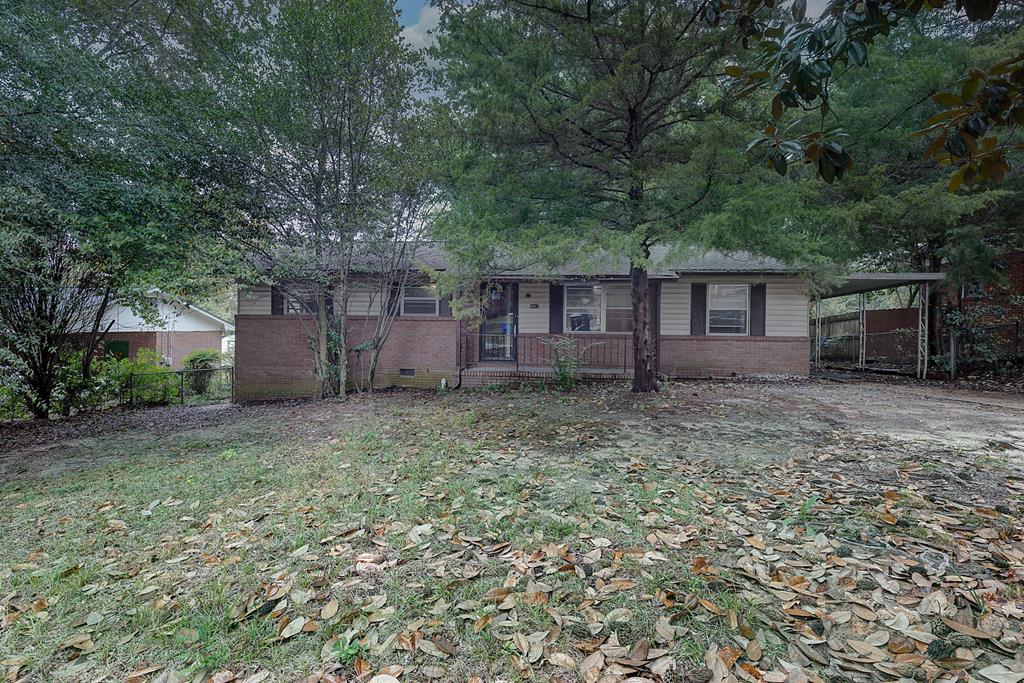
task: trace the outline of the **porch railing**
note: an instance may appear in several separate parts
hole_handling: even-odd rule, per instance
[[[486,334],[480,336],[480,351],[478,359],[472,359],[473,363],[503,361],[514,363],[516,369],[523,367],[552,367],[553,359],[550,346],[543,341],[555,336],[567,336],[572,342],[572,352],[580,359],[582,368],[626,370],[632,368],[632,335],[548,335]]]

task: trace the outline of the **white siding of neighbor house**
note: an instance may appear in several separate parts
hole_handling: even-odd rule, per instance
[[[690,293],[691,287],[689,282],[664,282],[661,287],[660,334],[665,335],[690,335]]]
[[[239,315],[271,315],[271,288],[268,286],[256,286],[249,288],[239,288],[237,311]]]
[[[809,303],[806,285],[798,280],[782,282],[768,282],[766,286],[766,335],[771,336],[806,336],[808,332],[808,309]]]
[[[550,288],[548,283],[528,283],[524,282],[519,284],[518,304],[519,322],[518,333],[549,333],[549,316]],[[536,304],[536,309],[530,306]]]
[[[156,301],[158,318],[153,322],[147,321],[128,307],[113,303],[108,309],[101,322],[101,328],[109,328],[109,332],[150,332],[154,331],[183,332],[225,331],[225,325],[188,307],[174,303]]]
[[[375,317],[380,314],[381,306],[381,297],[379,292],[371,289],[357,289],[350,290],[347,311],[347,315],[352,316],[360,316]]]
[[[726,282],[755,284],[766,281],[766,336],[807,336],[808,298],[806,284],[797,278],[775,279],[761,279],[749,277],[716,275],[705,277],[687,277],[675,282],[663,282],[661,298],[661,320],[660,331],[662,335],[690,335],[690,302],[691,284],[695,282]]]

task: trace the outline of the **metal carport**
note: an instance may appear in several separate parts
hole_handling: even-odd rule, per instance
[[[927,376],[928,356],[928,324],[930,289],[931,284],[941,281],[944,277],[944,273],[924,273],[898,272],[894,273],[876,272],[851,273],[842,282],[816,297],[815,304],[815,333],[814,364],[815,368],[821,368],[821,350],[822,346],[821,327],[821,300],[858,294],[858,356],[857,365],[860,370],[865,369],[866,329],[866,293],[899,287],[917,285],[919,289],[918,304],[917,355],[916,376],[923,379]]]

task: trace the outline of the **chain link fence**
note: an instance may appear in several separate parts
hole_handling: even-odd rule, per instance
[[[230,402],[234,399],[234,366],[226,366],[217,368],[199,369],[167,370],[131,374],[122,387],[120,393],[120,405],[127,407],[176,404],[189,405]]]

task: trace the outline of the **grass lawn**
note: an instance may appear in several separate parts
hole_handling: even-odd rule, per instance
[[[18,433],[8,443],[0,489],[0,661],[10,681],[295,681],[495,681],[538,680],[603,682],[631,679],[789,683],[911,679],[1018,683],[1023,680],[1024,550],[1019,503],[1024,495],[1024,403],[921,389],[809,383],[675,383],[657,397],[632,397],[622,385],[588,387],[571,395],[533,390],[382,394],[348,401],[147,411]]]

